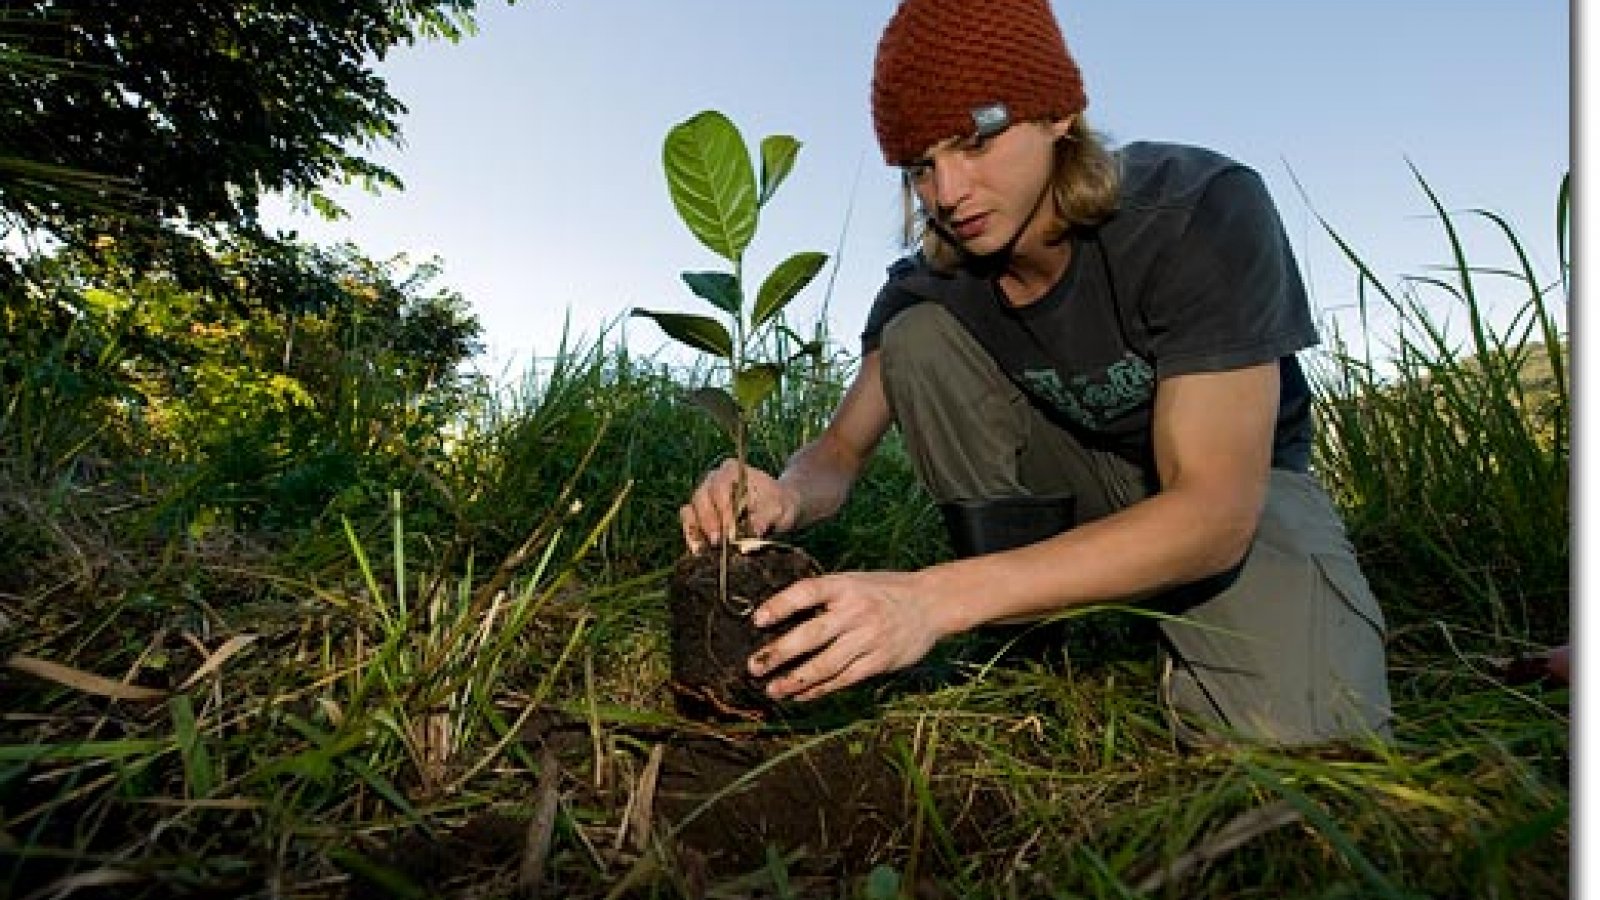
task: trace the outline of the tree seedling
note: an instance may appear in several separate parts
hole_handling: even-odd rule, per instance
[[[764,279],[750,304],[745,289],[744,255],[757,230],[759,215],[793,168],[802,144],[790,135],[771,135],[760,142],[760,182],[740,130],[720,111],[704,111],[671,128],[663,144],[663,163],[671,199],[682,221],[703,245],[731,264],[731,271],[686,271],[680,276],[691,291],[725,315],[726,321],[707,315],[634,309],[632,315],[651,318],[674,340],[717,358],[729,372],[729,388],[708,387],[690,392],[686,399],[708,412],[731,438],[741,471],[735,488],[736,528],[744,528],[748,431],[756,408],[775,391],[787,366],[800,357],[820,355],[820,345],[802,340],[782,323],[779,313],[811,282],[828,260],[826,253],[798,251],[777,265]],[[754,354],[777,329],[794,340],[800,349],[785,360],[757,359]]]

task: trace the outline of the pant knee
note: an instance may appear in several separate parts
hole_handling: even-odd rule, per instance
[[[913,377],[917,372],[948,372],[954,350],[962,358],[969,357],[973,339],[949,312],[934,303],[921,303],[905,309],[886,324],[882,332],[881,345],[884,367]]]

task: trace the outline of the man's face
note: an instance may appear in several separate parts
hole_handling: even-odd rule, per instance
[[[1035,230],[1042,236],[1048,227],[1048,216],[1029,220],[1051,175],[1056,141],[1067,133],[1070,119],[1052,123],[1032,122],[1012,124],[989,133],[979,132],[969,136],[953,138],[935,144],[905,167],[906,176],[923,210],[969,253],[980,256],[1002,250],[1026,223],[1030,227],[1018,247],[1031,239]]]

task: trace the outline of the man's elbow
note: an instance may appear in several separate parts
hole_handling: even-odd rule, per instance
[[[1200,578],[1209,577],[1232,570],[1244,560],[1254,540],[1259,523],[1260,513],[1259,507],[1220,514],[1214,519],[1199,560]]]

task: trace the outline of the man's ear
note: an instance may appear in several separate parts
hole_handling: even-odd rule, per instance
[[[1058,141],[1066,138],[1069,134],[1072,126],[1076,120],[1077,116],[1075,114],[1070,116],[1052,121],[1049,126],[1054,139]]]

